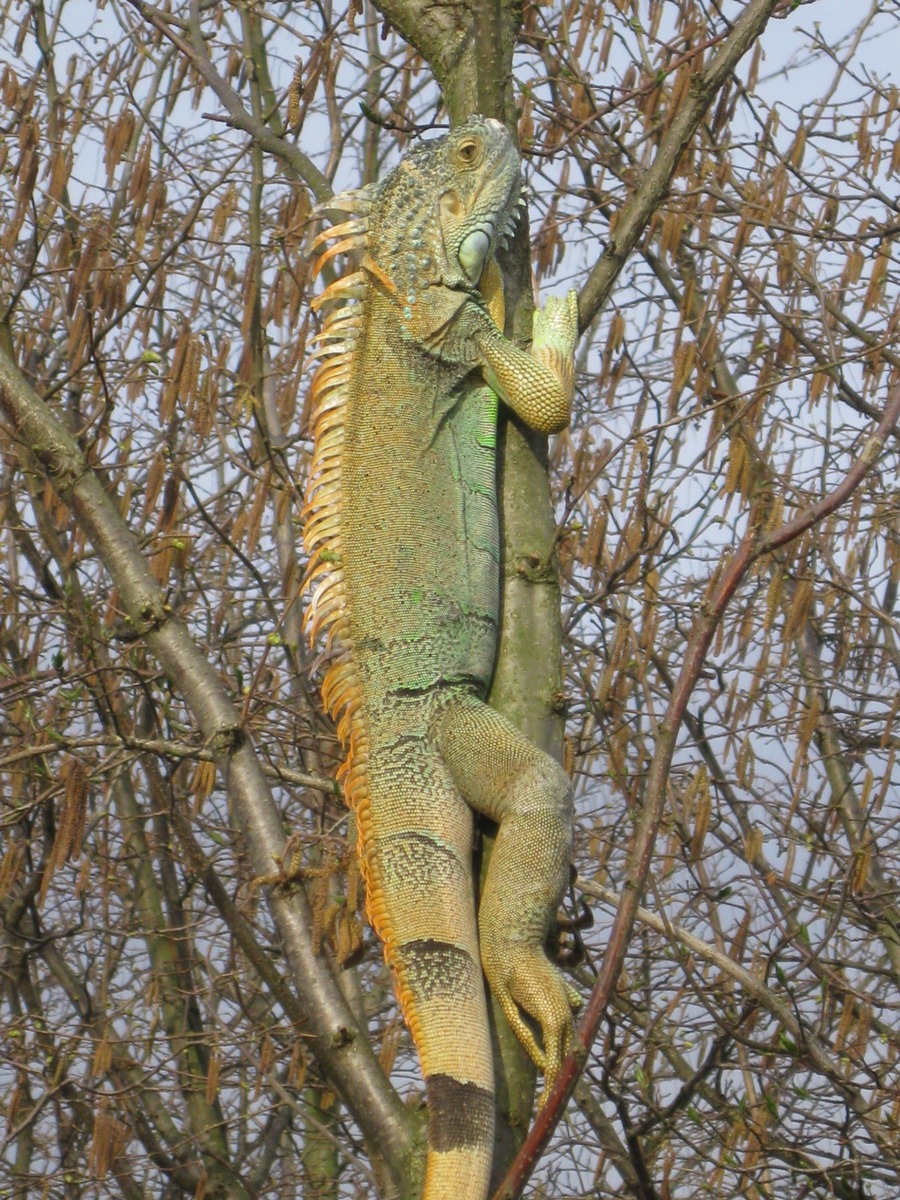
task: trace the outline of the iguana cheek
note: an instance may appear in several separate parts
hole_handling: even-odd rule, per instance
[[[487,234],[480,230],[476,230],[467,236],[461,244],[458,255],[459,262],[468,279],[474,284],[478,283],[482,273],[486,257],[490,248],[490,240]]]

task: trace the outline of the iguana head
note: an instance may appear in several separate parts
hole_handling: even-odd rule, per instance
[[[415,311],[426,289],[441,288],[459,293],[459,304],[475,293],[486,262],[512,231],[521,188],[520,160],[511,136],[498,120],[476,116],[447,135],[413,149],[395,170],[380,183],[374,193],[369,224],[368,257],[385,282],[392,286],[406,318],[417,326],[423,315]],[[436,294],[429,291],[428,304],[435,304]],[[447,313],[447,303],[437,306]]]

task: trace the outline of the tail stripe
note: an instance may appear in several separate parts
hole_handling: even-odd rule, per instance
[[[446,1074],[428,1077],[426,1084],[429,1113],[429,1142],[433,1152],[442,1153],[489,1145],[493,1135],[494,1113],[493,1098],[491,1092],[473,1083],[462,1083]]]
[[[405,985],[420,1002],[429,1000],[438,995],[454,997],[458,1001],[471,999],[478,990],[483,990],[481,966],[474,963],[468,951],[453,944],[432,939],[424,939],[403,943],[398,946],[402,956],[404,980]]]

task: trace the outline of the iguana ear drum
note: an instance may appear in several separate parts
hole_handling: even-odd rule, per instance
[[[465,209],[458,192],[451,189],[442,193],[439,200],[441,216],[459,219],[464,215]]]

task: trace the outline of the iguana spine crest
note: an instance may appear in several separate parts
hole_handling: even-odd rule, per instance
[[[368,735],[360,700],[360,682],[353,658],[346,599],[341,540],[341,475],[345,410],[355,348],[363,316],[361,306],[366,276],[360,270],[338,278],[311,302],[314,311],[329,306],[310,361],[320,360],[311,388],[311,422],[314,444],[304,508],[304,544],[309,558],[303,588],[312,595],[303,622],[311,643],[324,634],[329,663],[322,685],[323,704],[334,721],[346,756],[336,775],[357,820],[359,856],[365,887],[368,916],[378,932],[378,893],[364,851],[370,820],[365,767],[368,759]],[[355,218],[324,230],[313,242],[314,249],[336,238],[337,242],[320,255],[313,267],[313,279],[336,257],[365,245],[369,204],[362,191],[336,195],[328,204],[332,210],[356,213]]]
[[[333,720],[346,756],[336,775],[357,822],[358,853],[365,890],[367,915],[396,974],[397,997],[416,1046],[421,1046],[420,1019],[399,963],[392,953],[394,931],[384,919],[383,883],[366,850],[373,833],[367,774],[369,737],[349,627],[342,561],[341,528],[341,476],[344,417],[354,353],[363,319],[364,272],[357,271],[334,280],[310,305],[315,310],[330,305],[310,361],[322,360],[312,380],[311,415],[314,447],[304,509],[304,546],[310,558],[303,585],[312,598],[304,618],[304,628],[312,642],[324,634],[329,660],[321,691],[324,706]],[[355,212],[355,218],[327,228],[313,241],[314,248],[338,238],[313,264],[313,279],[336,257],[366,247],[368,204],[364,191],[337,195],[328,204],[329,209]]]

